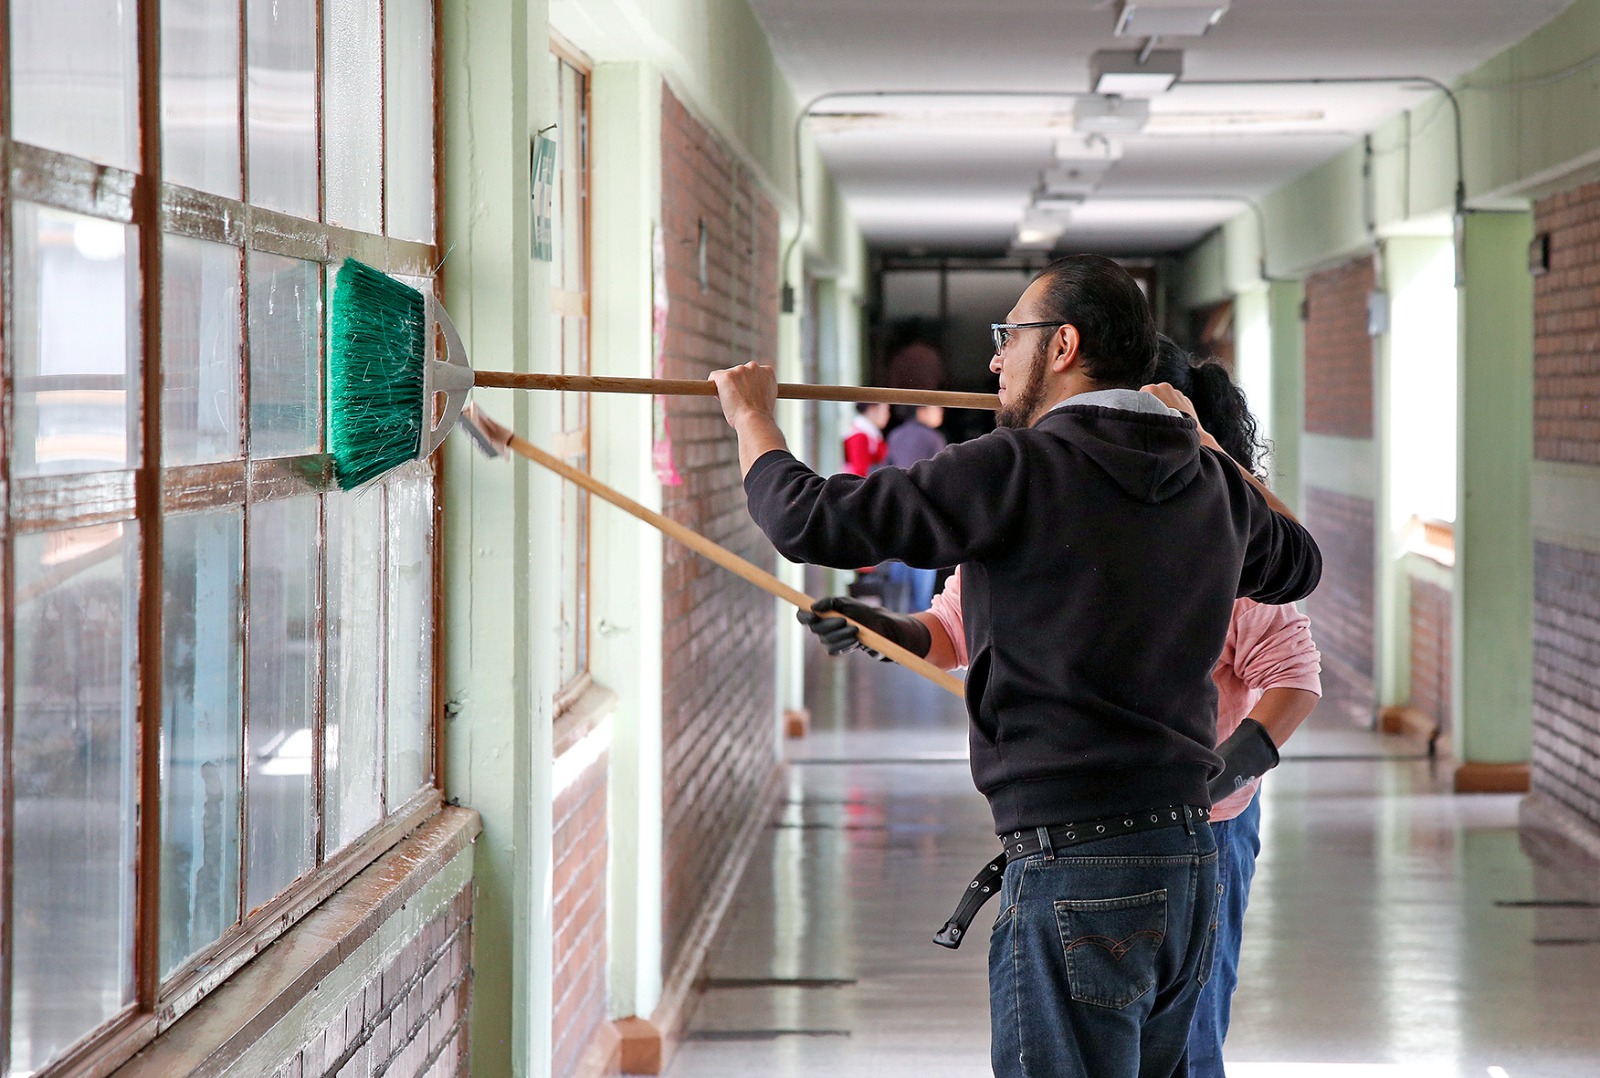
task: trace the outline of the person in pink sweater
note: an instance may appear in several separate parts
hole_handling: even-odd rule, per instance
[[[1213,783],[1212,829],[1218,845],[1221,895],[1211,976],[1204,987],[1191,1027],[1188,1048],[1189,1074],[1195,1078],[1224,1078],[1222,1047],[1227,1032],[1242,938],[1242,923],[1259,849],[1261,753],[1275,765],[1276,751],[1312,711],[1320,696],[1320,654],[1310,634],[1309,619],[1292,606],[1271,606],[1240,598],[1234,606],[1226,641],[1212,675],[1218,691],[1217,748],[1231,766],[1229,745],[1241,745],[1246,763],[1228,767]],[[835,655],[859,646],[853,625],[831,614],[843,614],[921,653],[925,635],[927,660],[945,669],[967,666],[959,567],[926,611],[897,616],[844,599],[826,598],[800,617]],[[1202,429],[1202,443],[1227,453],[1253,473],[1258,445],[1254,418],[1224,368],[1213,361],[1195,365],[1176,345],[1163,336],[1156,377],[1177,389],[1192,406]]]

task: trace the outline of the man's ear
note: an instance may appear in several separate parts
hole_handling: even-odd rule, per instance
[[[1055,373],[1065,373],[1078,361],[1081,338],[1075,325],[1068,323],[1057,328],[1052,340],[1049,361],[1051,370]]]

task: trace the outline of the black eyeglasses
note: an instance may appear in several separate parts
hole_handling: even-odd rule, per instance
[[[995,354],[1002,351],[1009,340],[1013,330],[1028,328],[1055,327],[1070,324],[1065,319],[1060,321],[1042,321],[1022,323],[1001,323],[991,324],[991,331]]]

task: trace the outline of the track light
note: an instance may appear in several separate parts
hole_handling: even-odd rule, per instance
[[[1136,50],[1099,50],[1092,55],[1090,63],[1090,89],[1096,94],[1147,96],[1165,92],[1181,77],[1183,69],[1183,51],[1162,49],[1143,52]]]
[[[1118,36],[1140,38],[1161,38],[1205,35],[1228,9],[1230,0],[1122,0],[1114,33]]]

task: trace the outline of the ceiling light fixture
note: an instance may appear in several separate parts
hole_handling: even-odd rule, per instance
[[[1133,96],[1146,96],[1166,92],[1183,74],[1183,51],[1174,49],[1154,50],[1100,50],[1093,53],[1090,62],[1090,87],[1093,93]]]
[[[1074,128],[1079,132],[1107,135],[1136,133],[1142,130],[1150,118],[1150,102],[1141,98],[1126,98],[1115,95],[1091,95],[1079,99],[1074,106]]]
[[[1122,37],[1147,38],[1189,36],[1204,36],[1228,9],[1230,0],[1122,0],[1114,33]]]

